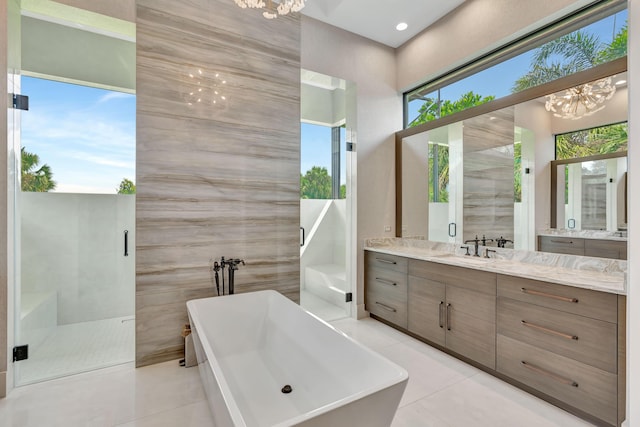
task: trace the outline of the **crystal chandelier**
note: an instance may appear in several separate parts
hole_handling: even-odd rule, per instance
[[[253,8],[264,9],[263,16],[268,19],[272,19],[277,18],[278,15],[286,15],[292,12],[299,12],[305,5],[303,0],[235,0],[237,5],[242,8]]]
[[[607,77],[599,80],[574,87],[566,90],[564,95],[548,94],[545,105],[546,110],[554,113],[554,116],[566,119],[576,120],[594,113],[601,110],[605,107],[604,102],[611,99],[616,91],[616,86],[611,84],[611,77]]]

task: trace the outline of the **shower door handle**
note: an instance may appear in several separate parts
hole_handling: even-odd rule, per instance
[[[128,230],[125,230],[124,233],[124,256],[128,256]]]
[[[300,229],[302,232],[302,241],[300,245],[301,247],[305,245],[305,231],[304,227],[300,227]]]

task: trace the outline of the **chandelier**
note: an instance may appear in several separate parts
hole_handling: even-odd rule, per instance
[[[299,12],[305,5],[303,0],[235,0],[237,5],[242,8],[253,8],[264,9],[263,16],[268,19],[272,19],[277,18],[278,15],[286,15],[292,12]]]
[[[604,102],[611,99],[616,91],[616,86],[611,84],[611,77],[607,77],[599,80],[574,87],[566,90],[563,95],[549,94],[545,105],[546,110],[554,113],[554,116],[565,119],[569,119],[576,120],[592,114],[605,108]]]

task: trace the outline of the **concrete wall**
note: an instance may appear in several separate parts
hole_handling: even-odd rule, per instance
[[[395,50],[393,49],[302,15],[301,56],[302,68],[347,80],[354,83],[357,101],[355,111],[347,106],[347,141],[356,143],[357,163],[354,168],[357,191],[357,235],[355,244],[351,246],[347,237],[347,245],[357,250],[357,285],[354,293],[359,315],[363,315],[364,302],[363,293],[363,240],[368,237],[395,236],[395,199],[394,132],[402,128],[402,99],[396,88]],[[389,231],[385,233],[385,226],[389,226]],[[350,95],[347,87],[347,100]]]
[[[169,0],[137,0],[137,193],[136,216],[137,243],[136,290],[136,364],[140,366],[182,357],[181,326],[187,322],[186,300],[214,295],[210,264],[221,256],[245,259],[246,263],[236,274],[236,293],[274,288],[297,302],[299,297],[300,75],[300,16],[295,14],[273,20],[265,20],[258,11],[241,9],[234,2],[226,0],[198,0],[186,3]]]

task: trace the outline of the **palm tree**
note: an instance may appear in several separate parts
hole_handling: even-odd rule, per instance
[[[545,44],[536,50],[532,58],[530,69],[525,75],[516,80],[512,88],[513,93],[582,71],[626,55],[627,49],[627,26],[625,25],[616,34],[610,44],[602,42],[597,35],[590,34],[583,30],[573,32]]]
[[[56,183],[52,178],[52,173],[50,168],[46,163],[39,168],[38,167],[40,161],[38,155],[33,153],[27,152],[23,146],[21,149],[21,189],[25,192],[47,192],[56,188]]]

